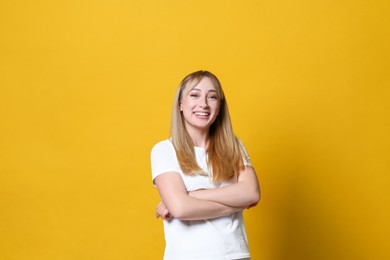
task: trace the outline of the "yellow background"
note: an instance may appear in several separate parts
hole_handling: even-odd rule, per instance
[[[83,259],[161,259],[164,246],[162,223],[153,216],[159,197],[151,182],[149,154],[152,145],[169,136],[170,113],[175,89],[184,75],[199,69],[206,69],[215,73],[222,81],[229,103],[235,132],[245,143],[258,172],[262,189],[262,200],[259,206],[245,213],[248,233],[253,259],[281,260],[324,259],[389,259],[390,225],[390,75],[389,71],[390,47],[390,1],[310,1],[221,1],[122,1],[118,0],[24,1],[1,0],[0,8],[0,259],[8,260]]]

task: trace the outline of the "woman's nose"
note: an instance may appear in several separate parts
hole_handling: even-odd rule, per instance
[[[207,108],[208,107],[207,98],[202,98],[200,102],[199,106],[203,108]]]

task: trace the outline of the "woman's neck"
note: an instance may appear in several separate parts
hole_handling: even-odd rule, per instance
[[[209,132],[207,131],[188,131],[189,134],[193,142],[194,146],[198,147],[202,147],[207,148],[209,144],[210,139],[209,136]]]

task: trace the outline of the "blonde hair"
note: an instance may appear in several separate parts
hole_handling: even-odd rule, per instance
[[[233,180],[238,177],[240,170],[244,165],[243,160],[244,151],[242,145],[233,132],[227,104],[220,82],[215,75],[208,71],[201,70],[192,73],[186,76],[180,84],[176,92],[173,107],[171,129],[171,138],[176,151],[177,158],[183,173],[191,176],[198,175],[208,175],[199,166],[196,161],[194,144],[185,127],[185,122],[184,117],[180,109],[180,105],[183,95],[185,95],[198,84],[204,77],[208,77],[212,82],[215,89],[220,100],[220,108],[218,116],[210,127],[209,133],[210,141],[207,151],[209,172],[212,173],[212,179],[214,183],[220,183],[226,181]]]

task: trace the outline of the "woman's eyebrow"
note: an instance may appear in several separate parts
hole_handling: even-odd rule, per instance
[[[213,92],[217,93],[217,91],[213,89],[211,89],[206,92],[210,93],[208,92]],[[192,90],[195,90],[201,92],[201,89],[197,88],[193,88]]]

